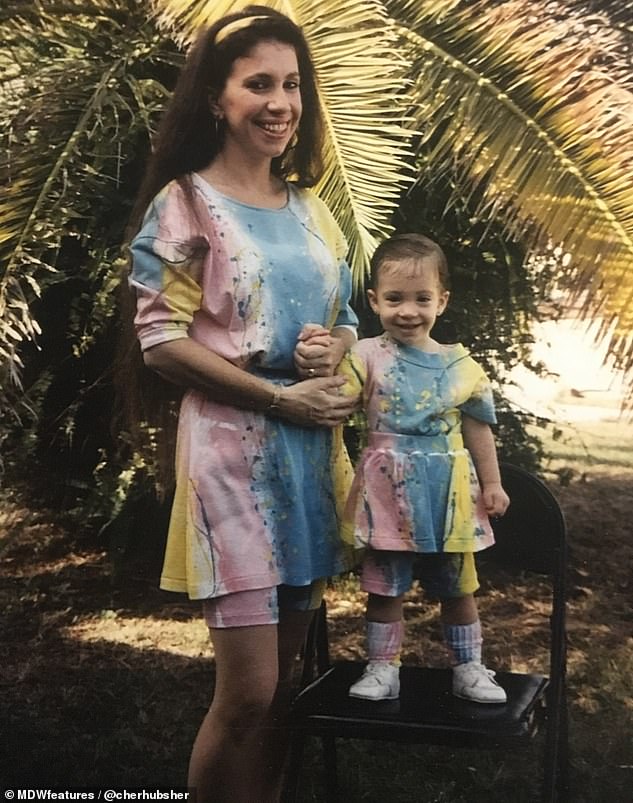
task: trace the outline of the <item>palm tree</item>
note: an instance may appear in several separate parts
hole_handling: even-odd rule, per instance
[[[75,292],[92,298],[89,315],[80,315],[77,297],[69,309],[56,310],[56,316],[66,318],[69,349],[76,355],[87,352],[113,313],[111,290],[118,280],[116,266],[124,224],[129,213],[130,183],[135,183],[139,148],[166,96],[166,78],[180,57],[176,47],[157,31],[138,4],[121,0],[92,0],[60,4],[17,2],[0,12],[0,32],[4,45],[0,58],[1,137],[0,172],[4,189],[0,203],[0,410],[16,413],[24,399],[19,390],[24,342],[40,340],[39,314],[47,314],[39,300],[43,292],[57,284],[71,281]]]
[[[359,287],[376,240],[389,230],[402,197],[415,182],[450,190],[440,194],[448,211],[465,200],[478,224],[502,225],[506,237],[520,242],[529,255],[557,247],[561,283],[584,301],[587,315],[600,315],[611,332],[611,346],[627,368],[633,367],[633,343],[627,337],[633,315],[633,160],[631,67],[624,56],[629,42],[621,14],[613,12],[615,27],[576,0],[474,0],[267,0],[304,27],[318,67],[327,136],[327,171],[318,189],[337,216],[350,242],[350,258]],[[115,314],[110,292],[117,282],[119,247],[141,155],[181,57],[171,38],[185,46],[197,27],[243,5],[236,0],[153,0],[153,16],[132,0],[68,0],[64,2],[15,0],[0,13],[0,34],[7,46],[0,55],[0,131],[0,175],[8,189],[0,201],[0,376],[5,410],[15,410],[25,397],[17,390],[26,342],[42,342],[38,323],[50,308],[37,302],[38,293],[51,294],[60,282],[74,282],[74,299],[64,311],[65,361],[87,355],[102,342]],[[52,372],[41,369],[34,395],[45,393]],[[72,432],[76,401],[68,399],[66,427]]]
[[[520,237],[532,251],[554,244],[568,252],[565,285],[574,296],[583,296],[587,314],[603,317],[606,328],[616,323],[611,345],[629,368],[633,365],[633,345],[626,340],[633,321],[633,139],[631,132],[633,69],[622,60],[624,30],[612,28],[578,1],[573,7],[531,0],[459,2],[455,0],[393,0],[338,3],[304,0],[273,0],[268,4],[288,14],[304,27],[316,57],[332,52],[331,29],[338,35],[337,59],[321,59],[320,71],[328,120],[330,171],[321,189],[337,213],[355,247],[353,254],[358,280],[362,280],[363,257],[392,208],[393,194],[384,194],[383,184],[400,186],[407,173],[380,140],[406,142],[406,134],[385,122],[384,109],[390,109],[391,122],[403,123],[415,133],[418,181],[430,181],[441,175],[453,177],[457,194],[485,189],[476,216],[503,221],[509,237]],[[186,40],[189,32],[240,5],[226,0],[154,0],[159,20]],[[340,75],[349,74],[355,92],[337,91]],[[376,75],[395,76],[397,84],[376,85]],[[373,100],[379,115],[364,115],[367,95]],[[621,8],[610,4],[613,21],[624,19]],[[360,59],[364,70],[352,73],[354,59]],[[367,166],[377,168],[378,174],[367,179]],[[345,28],[356,33],[344,38]],[[402,82],[402,56],[406,63]]]
[[[605,68],[621,43],[609,28],[590,27],[578,12],[552,17],[552,7],[526,0],[492,5],[483,1],[455,10],[433,24],[423,3],[388,0],[389,12],[401,20],[408,11],[406,35],[415,72],[420,77],[412,91],[418,102],[417,127],[424,129],[424,174],[432,176],[447,168],[456,171],[460,187],[483,187],[484,195],[477,215],[504,221],[509,234],[521,237],[532,249],[544,249],[549,242],[559,245],[569,254],[564,283],[574,296],[584,296],[587,314],[603,316],[606,326],[619,319],[612,346],[619,348],[631,325],[633,293],[633,176],[633,140],[630,123],[633,112],[633,94],[622,85],[627,74],[620,71],[621,83],[615,82],[615,64]],[[620,352],[630,366],[633,355]],[[451,81],[446,81],[448,65],[452,67]]]

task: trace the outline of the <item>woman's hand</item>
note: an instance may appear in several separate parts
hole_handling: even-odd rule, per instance
[[[303,426],[318,426],[333,427],[341,423],[356,410],[358,404],[359,396],[339,396],[338,389],[347,382],[343,376],[330,376],[332,377],[310,379],[288,386],[283,387],[279,401],[276,406],[279,414],[284,419]]]
[[[239,407],[277,415],[289,421],[304,426],[321,426],[332,427],[342,422],[357,408],[358,396],[339,395],[339,389],[347,382],[343,376],[335,376],[311,379],[286,387],[276,386],[236,366],[190,338],[183,338],[156,345],[146,351],[144,357],[146,364],[166,379],[179,385],[197,390],[217,401]],[[279,392],[273,411],[268,409]]]
[[[298,375],[302,379],[308,379],[316,377],[329,377],[333,375],[346,350],[345,344],[339,337],[335,337],[329,330],[317,324],[308,323],[304,325],[299,335],[294,354],[294,360]]]

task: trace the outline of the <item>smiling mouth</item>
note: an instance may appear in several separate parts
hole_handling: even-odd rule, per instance
[[[290,127],[290,123],[286,121],[287,122],[277,122],[273,123],[269,122],[258,122],[257,125],[263,130],[267,133],[279,136],[287,133]]]

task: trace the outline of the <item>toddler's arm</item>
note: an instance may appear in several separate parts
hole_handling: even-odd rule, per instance
[[[502,486],[493,434],[488,424],[463,413],[462,420],[462,429],[464,444],[470,453],[481,485],[484,505],[488,515],[503,515],[509,505],[509,499]]]

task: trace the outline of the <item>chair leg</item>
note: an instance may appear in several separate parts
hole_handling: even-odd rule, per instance
[[[290,751],[286,773],[282,797],[283,803],[296,803],[299,798],[299,793],[304,750],[306,735],[302,732],[294,731],[292,734]]]
[[[565,803],[570,799],[569,755],[568,738],[568,711],[566,697],[563,692],[563,699],[561,703],[560,738],[558,750],[557,792],[559,803]]]
[[[568,755],[568,729],[566,696],[564,688],[564,684],[560,684],[555,693],[550,695],[547,702],[548,707],[546,733],[544,749],[544,772],[542,794],[542,803],[565,803],[569,798]]]
[[[326,803],[338,803],[339,798],[338,793],[338,780],[337,757],[335,737],[331,736],[324,736],[322,739],[325,773],[325,787]]]

